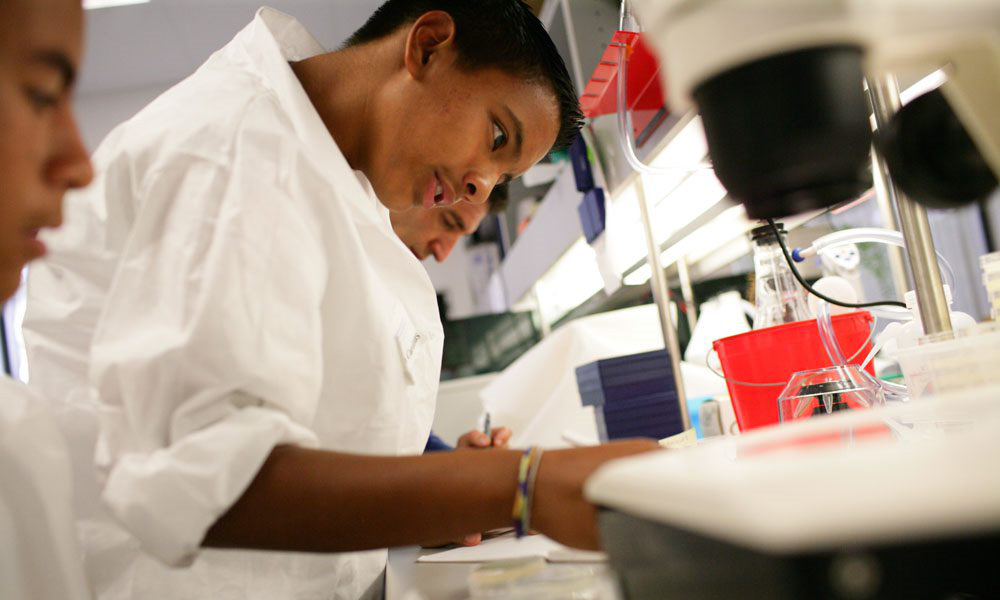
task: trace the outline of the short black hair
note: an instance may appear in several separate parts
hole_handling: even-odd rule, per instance
[[[572,144],[582,126],[583,118],[576,91],[562,57],[540,21],[522,0],[387,0],[344,44],[344,48],[360,45],[386,37],[430,11],[443,11],[451,16],[456,26],[455,43],[461,67],[470,70],[496,68],[510,75],[548,86],[555,96],[560,114],[560,126],[553,151],[566,149]]]

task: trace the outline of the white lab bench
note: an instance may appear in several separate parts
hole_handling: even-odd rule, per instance
[[[468,594],[467,578],[470,573],[479,563],[418,563],[417,559],[424,553],[436,552],[438,550],[427,550],[415,546],[390,549],[385,580],[385,600],[404,600],[409,592],[417,592],[427,600],[467,600]]]
[[[468,578],[471,572],[486,562],[417,562],[421,556],[449,551],[449,549],[423,549],[414,546],[390,549],[385,579],[385,600],[469,600]],[[551,561],[545,569],[564,569],[576,567],[597,569],[596,592],[600,598],[618,598],[617,585],[611,581],[609,565],[602,561],[594,562],[588,555],[593,553],[582,553],[566,548],[551,553],[547,558]],[[554,544],[549,539],[539,536],[536,542]]]

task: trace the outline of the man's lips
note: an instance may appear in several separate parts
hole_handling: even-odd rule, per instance
[[[454,192],[441,179],[435,171],[425,189],[422,204],[423,208],[428,209],[438,206],[447,206],[454,203]]]

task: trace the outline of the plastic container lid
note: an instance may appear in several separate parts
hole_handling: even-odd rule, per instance
[[[546,562],[541,556],[506,560],[487,563],[473,570],[468,577],[470,588],[478,589],[509,585],[525,578],[533,577],[545,570]]]
[[[774,231],[770,224],[765,225],[753,228],[749,233],[752,242],[760,242],[776,244],[777,243]],[[776,222],[775,225],[783,237],[787,232],[783,223]]]
[[[474,569],[468,577],[471,600],[610,600],[614,597],[608,585],[605,566],[548,565],[542,557],[533,557],[486,563]]]
[[[1000,252],[995,252],[993,253],[987,254],[980,257],[980,263],[983,269],[1000,269]]]

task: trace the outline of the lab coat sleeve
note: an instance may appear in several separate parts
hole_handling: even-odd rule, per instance
[[[146,178],[116,178],[140,182],[138,207],[91,346],[91,377],[104,409],[98,464],[106,475],[103,501],[149,553],[170,565],[185,565],[194,559],[208,528],[242,495],[274,447],[283,444],[315,446],[318,442],[310,427],[317,406],[322,372],[320,305],[327,276],[318,229],[302,198],[289,191],[286,181],[296,159],[286,142],[264,128],[242,131],[231,149],[210,157],[177,149]],[[108,197],[137,191],[108,189]]]
[[[64,600],[86,600],[91,598],[77,543],[74,519],[72,477],[66,444],[45,401],[29,392],[27,387],[0,376],[0,591],[0,596],[6,600],[25,600],[43,598],[58,598]]]

